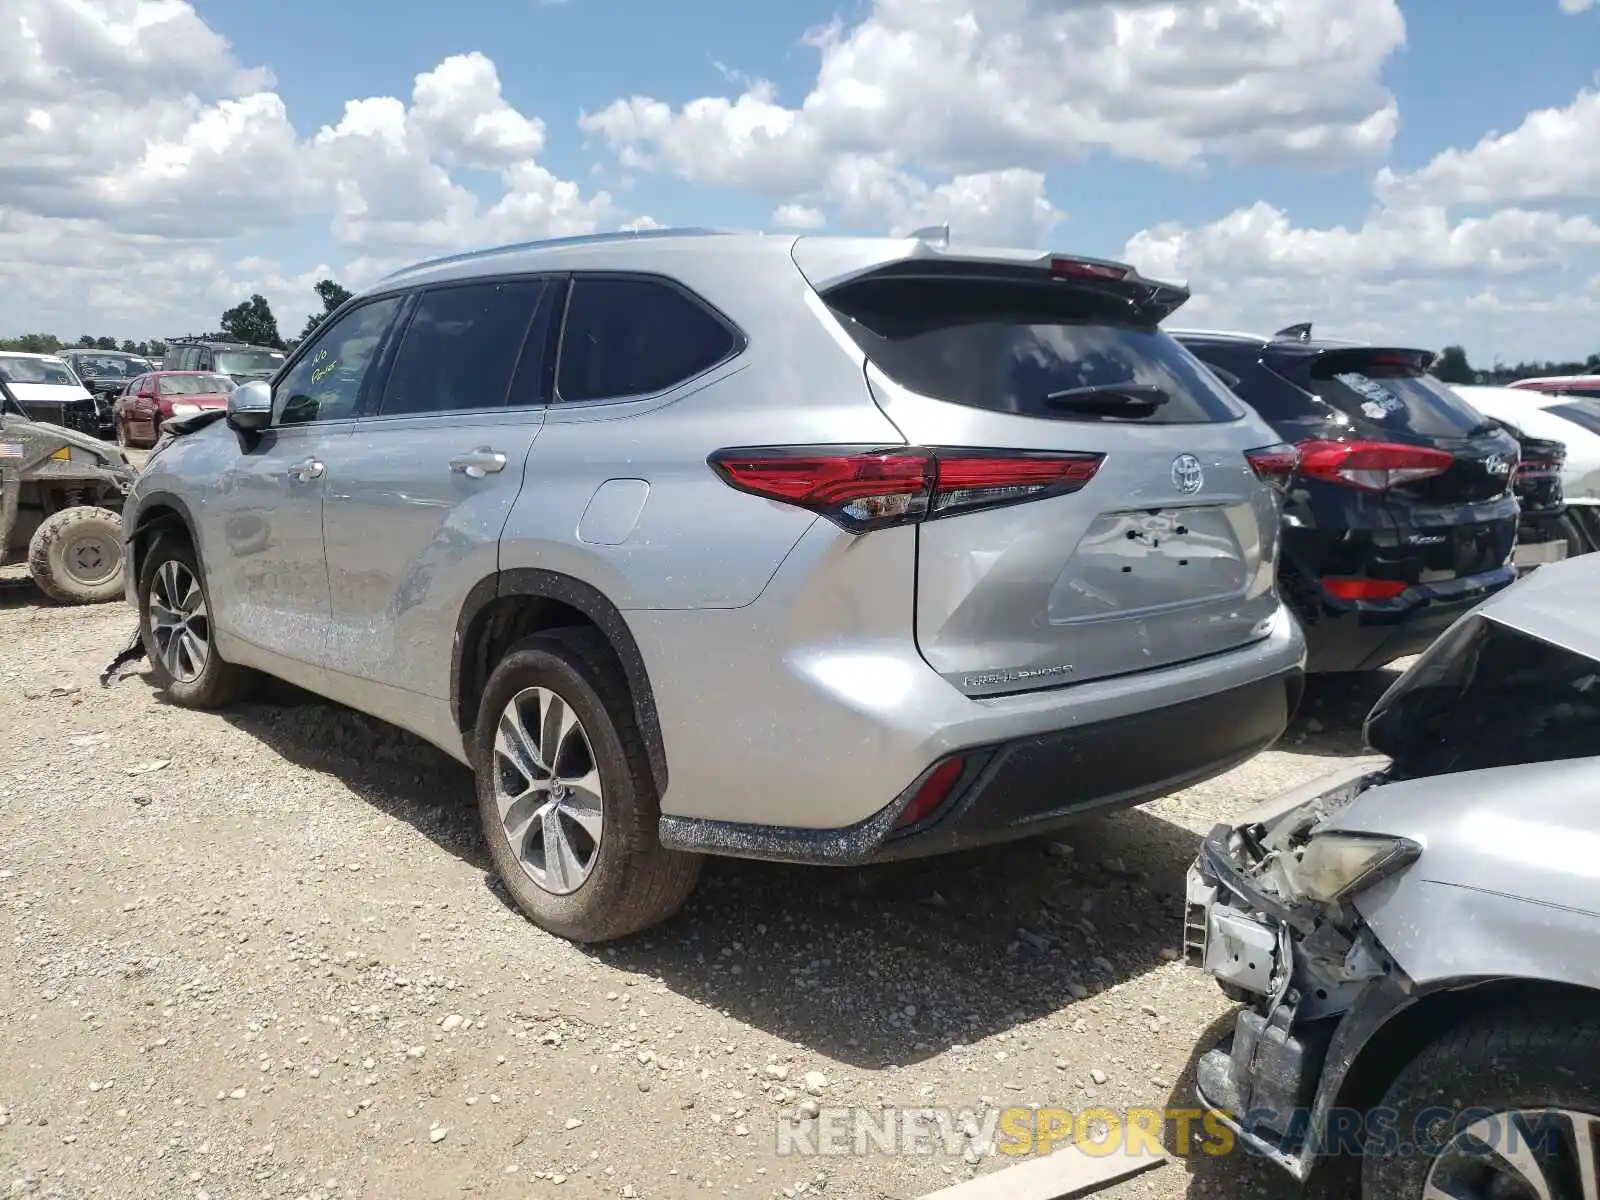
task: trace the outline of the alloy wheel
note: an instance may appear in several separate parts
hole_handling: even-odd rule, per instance
[[[147,603],[152,631],[161,665],[175,682],[187,683],[197,679],[204,670],[209,654],[209,617],[203,592],[197,579],[184,563],[170,558],[159,566],[153,579]]]
[[[1600,1153],[1600,1116],[1560,1109],[1512,1111],[1483,1116],[1456,1132],[1432,1165],[1423,1188],[1423,1200],[1600,1200],[1600,1174],[1596,1174]]]
[[[496,730],[493,770],[496,807],[512,850],[525,873],[541,888],[555,895],[572,894],[588,880],[597,864],[604,823],[604,795],[592,745],[580,719],[565,699],[548,688],[534,687],[517,692],[502,711]]]

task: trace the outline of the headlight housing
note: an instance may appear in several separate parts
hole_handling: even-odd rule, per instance
[[[182,418],[195,415],[203,411],[201,406],[187,403],[174,403],[172,406],[172,414],[174,418]]]
[[[1381,835],[1329,832],[1312,836],[1297,859],[1285,859],[1284,869],[1291,887],[1302,897],[1322,904],[1332,904],[1369,887],[1413,862],[1421,855],[1422,847],[1409,839]]]

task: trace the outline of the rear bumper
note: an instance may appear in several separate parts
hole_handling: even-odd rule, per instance
[[[1422,652],[1460,616],[1517,579],[1518,569],[1509,565],[1495,571],[1438,584],[1415,587],[1401,603],[1362,604],[1335,611],[1325,603],[1316,619],[1305,626],[1308,672],[1348,672],[1380,669],[1395,660]]]
[[[867,819],[844,828],[800,829],[760,824],[663,817],[660,840],[670,848],[783,861],[833,865],[851,865],[925,857],[1029,837],[1066,825],[1091,811],[1133,806],[1211,778],[1253,757],[1279,739],[1298,704],[1304,675],[1297,666],[1219,693],[1130,715],[959,751],[964,771],[947,800],[928,818],[907,830],[896,830],[895,821],[934,768],[930,767],[896,800]]]

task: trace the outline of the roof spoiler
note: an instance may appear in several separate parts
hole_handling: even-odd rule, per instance
[[[793,251],[796,264],[819,295],[870,278],[932,278],[952,276],[1033,282],[1042,278],[1116,296],[1136,308],[1143,319],[1159,324],[1191,299],[1187,284],[1149,279],[1128,263],[1058,252],[949,245],[946,225],[919,230],[903,239],[799,238]]]
[[[1272,335],[1272,340],[1278,341],[1285,340],[1297,341],[1303,343],[1308,343],[1311,339],[1313,326],[1311,322],[1304,322],[1287,327],[1278,331]]]

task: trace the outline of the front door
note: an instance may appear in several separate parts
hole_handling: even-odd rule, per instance
[[[318,668],[322,662],[331,607],[322,525],[324,498],[339,469],[341,448],[349,442],[371,366],[404,300],[391,296],[354,309],[318,335],[274,389],[272,425],[243,446],[221,479],[201,518],[204,564],[219,633],[265,651],[271,658]]]
[[[408,707],[407,694],[448,700],[456,620],[470,591],[498,570],[498,541],[523,480],[524,463],[543,422],[550,315],[563,289],[558,281],[525,277],[438,286],[420,293],[392,357],[381,396],[370,398],[350,440],[341,448],[340,469],[330,478],[324,520],[332,597],[332,621],[327,663],[331,675],[364,685],[363,706],[429,736],[444,705],[424,717]],[[394,690],[387,696],[370,689],[374,683]]]

